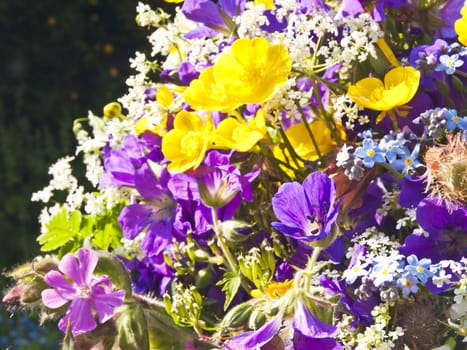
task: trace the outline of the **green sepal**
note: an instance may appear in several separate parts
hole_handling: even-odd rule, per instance
[[[78,350],[74,342],[73,337],[71,331],[71,326],[69,321],[68,324],[66,332],[62,345],[61,350]]]

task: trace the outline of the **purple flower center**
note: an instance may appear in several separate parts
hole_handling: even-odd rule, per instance
[[[86,299],[90,297],[91,292],[91,288],[87,286],[83,286],[79,288],[78,287],[77,293],[79,297],[84,298]]]

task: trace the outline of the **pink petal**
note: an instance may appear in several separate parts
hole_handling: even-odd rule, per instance
[[[72,279],[79,287],[84,286],[84,281],[83,281],[81,272],[75,257],[73,254],[69,253],[62,258],[58,265],[59,270]]]
[[[103,289],[103,292],[107,292],[107,293],[112,291],[112,284],[108,277],[105,275],[101,275],[103,276],[96,277],[93,279],[89,286],[90,288],[94,290],[96,288]]]
[[[62,306],[71,300],[73,299],[71,299],[61,293],[60,292],[59,290],[55,289],[46,289],[41,292],[41,294],[42,300],[44,305],[49,308],[53,309],[58,308]]]
[[[97,325],[93,317],[92,312],[91,303],[89,299],[78,298],[72,302],[69,310],[72,334],[74,335],[79,333],[92,331]]]
[[[88,286],[90,285],[94,270],[96,267],[98,260],[98,256],[96,252],[92,250],[82,248],[78,250],[78,259],[80,263],[81,273],[84,285]]]
[[[44,280],[46,283],[55,288],[68,290],[71,292],[75,290],[75,288],[66,280],[62,274],[57,271],[53,270],[51,270],[45,275]]]
[[[122,305],[125,295],[125,291],[121,290],[106,294],[92,294],[92,302],[97,313],[98,317],[100,323],[104,323],[112,317],[114,313],[114,308]]]
[[[58,323],[58,328],[64,333],[66,333],[68,325],[68,320],[69,322],[70,315],[69,310],[60,320]]]

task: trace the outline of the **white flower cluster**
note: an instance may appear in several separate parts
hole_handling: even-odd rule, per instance
[[[404,335],[404,331],[401,327],[397,327],[393,330],[389,332],[391,318],[390,314],[391,302],[387,302],[377,305],[372,311],[372,315],[374,318],[374,324],[365,328],[364,333],[357,333],[355,329],[351,325],[353,317],[349,315],[344,316],[338,323],[340,330],[338,337],[345,349],[364,350],[372,349],[377,350],[386,350],[394,348],[396,340]]]
[[[378,256],[382,256],[396,260],[400,255],[398,250],[400,243],[393,240],[382,232],[379,232],[377,228],[373,226],[367,229],[360,235],[351,240],[355,243],[366,247],[368,251],[366,256],[368,260],[370,260]],[[350,257],[352,253],[352,250],[347,252],[347,257]]]

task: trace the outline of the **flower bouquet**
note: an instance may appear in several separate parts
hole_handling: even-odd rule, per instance
[[[459,0],[366,1],[278,0],[187,0],[174,6],[172,15],[139,2],[137,9],[137,24],[150,28],[151,55],[137,52],[131,64],[137,73],[127,79],[128,94],[103,107],[103,115],[77,119],[73,126],[77,141],[76,154],[62,158],[50,168],[51,182],[31,198],[46,203],[40,217],[41,231],[37,238],[44,255],[6,273],[14,282],[2,299],[9,307],[39,307],[42,321],[53,319],[64,334],[63,349],[275,349],[465,349],[467,332],[467,285],[465,252],[467,247],[467,123],[466,110],[467,6]],[[84,184],[76,176],[80,170],[86,172]]]

